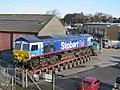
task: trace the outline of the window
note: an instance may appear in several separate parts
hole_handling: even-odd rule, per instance
[[[116,83],[120,84],[120,78],[119,75],[116,79]]]
[[[89,82],[83,81],[84,85],[86,86],[90,86],[92,84]]]
[[[49,52],[49,46],[44,46],[44,52]]]
[[[120,32],[118,32],[118,40],[120,40]]]
[[[29,51],[29,44],[23,44],[23,50],[25,51]]]
[[[97,80],[93,83],[96,84],[100,81]]]
[[[38,45],[32,45],[31,50],[33,51],[38,50]]]
[[[50,51],[53,52],[55,48],[54,45],[50,45]]]
[[[21,50],[21,43],[15,43],[15,50]]]

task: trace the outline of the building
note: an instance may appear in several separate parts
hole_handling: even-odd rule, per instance
[[[36,14],[1,14],[0,17],[0,51],[8,50],[13,48],[13,43],[15,39],[20,37],[27,36],[35,35],[36,36],[51,35],[62,34],[66,34],[66,31],[63,25],[57,17],[53,15],[48,15],[44,14],[46,15]]]
[[[120,23],[87,23],[83,25],[84,27],[85,32],[90,34],[94,36],[95,36],[109,40],[120,40]]]
[[[119,40],[120,42],[120,27],[116,26],[118,27],[115,26],[111,26],[113,27],[107,27],[106,29],[106,33],[104,34],[108,37],[105,37],[109,40]]]

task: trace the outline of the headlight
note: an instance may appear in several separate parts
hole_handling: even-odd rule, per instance
[[[17,58],[18,56],[19,55],[14,55],[14,58]]]
[[[25,59],[28,59],[30,57],[26,56],[25,55]]]

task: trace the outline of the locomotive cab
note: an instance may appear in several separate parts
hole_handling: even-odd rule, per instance
[[[43,43],[39,41],[38,43],[38,39],[34,37],[32,38],[33,37],[29,38],[31,37],[27,38],[29,37],[21,37],[17,39],[16,40],[14,43],[14,51],[13,52],[15,61],[20,62],[26,62],[30,60],[32,59],[30,58],[37,56],[42,53],[42,51]],[[34,38],[34,41],[33,39]]]
[[[29,50],[30,46],[29,48],[29,43],[22,41],[18,41],[14,43],[14,49],[13,53],[14,55],[14,59],[18,61],[19,62],[23,61],[24,62],[30,59],[30,55]]]

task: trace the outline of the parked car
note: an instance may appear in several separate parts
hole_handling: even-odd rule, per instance
[[[114,45],[113,46],[114,49],[120,49],[120,42]]]
[[[101,82],[97,79],[93,77],[87,77],[85,78],[80,82],[79,86],[79,90],[98,90],[100,87]]]
[[[114,84],[114,90],[120,90],[120,77],[119,75],[116,79],[116,82]]]

